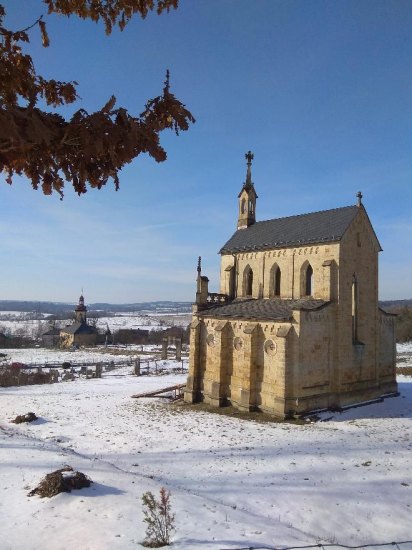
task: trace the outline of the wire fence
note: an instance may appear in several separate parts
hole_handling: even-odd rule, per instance
[[[412,540],[407,541],[396,541],[377,544],[378,543],[365,544],[354,546],[335,543],[318,543],[310,545],[298,546],[249,546],[245,547],[220,549],[223,550],[300,550],[319,549],[323,550],[330,549],[359,550],[369,549],[376,550],[391,547],[398,550],[412,550]]]

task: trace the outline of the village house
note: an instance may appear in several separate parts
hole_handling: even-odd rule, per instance
[[[190,403],[201,401],[219,407],[229,403],[241,410],[260,410],[283,418],[317,409],[341,407],[396,394],[394,316],[383,312],[378,305],[378,256],[381,248],[362,201],[361,192],[357,196],[357,204],[328,210],[256,222],[256,194],[251,173],[253,154],[246,154],[247,164],[246,180],[238,196],[238,213],[237,230],[221,249],[220,292],[209,293],[207,277],[201,274],[200,257],[198,266],[197,289],[190,332],[190,359],[185,401]]]
[[[60,341],[60,334],[61,330],[57,327],[52,327],[54,328],[51,328],[46,332],[42,334],[41,338],[43,347],[50,348],[52,348],[59,347]]]
[[[96,344],[97,336],[97,328],[90,326],[87,322],[87,309],[84,303],[84,298],[82,294],[79,299],[79,302],[75,309],[75,319],[73,323],[65,327],[60,330],[60,348],[70,348],[84,346],[92,346]]]

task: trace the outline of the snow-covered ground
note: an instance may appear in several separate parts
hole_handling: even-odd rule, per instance
[[[98,362],[125,359],[130,359],[130,354],[122,354],[120,347],[118,353],[114,354],[102,347],[79,349],[75,351],[47,349],[48,348],[30,348],[8,349],[1,350],[6,356],[5,360],[14,362],[18,362],[26,364],[36,363],[41,363],[45,365],[49,363],[64,362]],[[136,356],[139,354],[136,349]]]
[[[397,363],[398,367],[412,367],[412,341],[404,343],[397,344]]]
[[[122,313],[111,317],[102,317],[97,319],[97,328],[106,329],[107,325],[113,333],[121,329],[133,329],[156,330],[165,329],[172,326],[180,326],[185,327],[190,323],[191,315],[187,314],[166,315],[154,314],[147,315]]]
[[[304,425],[262,423],[197,411],[159,399],[132,399],[133,394],[185,382],[185,375],[170,375],[160,377],[113,376],[41,386],[0,388],[0,547],[4,550],[65,549],[94,550],[139,548],[144,535],[141,495],[149,490],[156,494],[163,485],[172,492],[172,508],[176,515],[176,531],[173,536],[173,549],[211,550],[263,546],[280,548],[323,542],[353,545],[412,540],[412,477],[410,465],[412,446],[412,377],[399,377],[400,396],[383,402],[334,414],[331,421]],[[26,495],[45,475],[67,464],[91,476],[94,482],[90,488],[46,499]],[[31,410],[41,418],[32,424],[14,425],[9,420]],[[401,550],[411,550],[412,545],[402,545]]]
[[[96,320],[96,326],[103,331],[109,326],[112,333],[122,329],[129,329],[160,330],[175,326],[187,327],[190,322],[191,314],[185,313],[168,313],[162,314],[158,313],[142,314],[142,312],[131,312],[125,313],[121,312],[109,317],[101,317]],[[33,320],[28,317],[31,313],[11,312],[3,312],[0,316],[0,332],[10,335],[20,335],[35,338],[39,337],[43,333],[50,329],[50,322],[47,318],[49,314],[43,314],[43,319],[37,320]],[[56,320],[56,325],[61,328],[71,324],[71,320]],[[90,323],[94,322],[93,318],[88,320]]]

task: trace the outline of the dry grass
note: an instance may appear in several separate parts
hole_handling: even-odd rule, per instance
[[[36,488],[29,492],[28,496],[38,495],[42,498],[47,497],[49,498],[63,492],[70,492],[74,489],[80,489],[84,487],[89,487],[92,481],[89,477],[82,473],[74,470],[69,466],[64,466],[66,467],[46,475]]]
[[[38,419],[38,418],[35,413],[31,412],[29,412],[24,415],[19,415],[13,420],[11,422],[16,424],[27,423],[32,422]]]
[[[411,376],[412,376],[412,366],[410,367],[397,367],[396,370],[396,374],[400,375]]]

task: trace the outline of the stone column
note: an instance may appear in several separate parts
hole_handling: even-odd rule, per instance
[[[200,378],[201,374],[201,364],[203,351],[201,348],[201,339],[202,323],[197,319],[192,321],[190,329],[190,346],[189,367],[189,371],[186,386],[184,392],[184,401],[188,403],[194,403],[199,401],[202,399],[201,388],[201,382]]]
[[[335,264],[333,260],[325,260],[322,264],[323,269],[322,274],[322,291],[319,297],[324,300],[328,301],[332,301],[336,296],[335,287],[335,280],[334,273],[335,271],[334,266]]]
[[[205,399],[210,405],[219,407],[225,404],[227,398],[226,391],[226,382],[228,365],[226,360],[227,350],[227,340],[226,335],[228,328],[228,322],[222,321],[216,325],[214,333],[209,336],[213,336],[208,344],[209,348],[207,351],[208,357],[207,371],[205,374],[205,379],[207,376],[207,383],[205,380]],[[207,390],[207,399],[206,397]]]
[[[298,368],[294,363],[291,349],[288,345],[288,337],[291,332],[291,325],[283,325],[277,329],[276,337],[277,351],[276,357],[277,359],[277,381],[275,394],[271,412],[277,416],[283,418],[295,411],[299,409],[299,402],[301,381]],[[294,311],[294,318],[300,326],[301,321],[301,311]]]
[[[256,397],[255,392],[257,361],[256,362],[257,355],[256,351],[257,339],[257,324],[248,324],[243,331],[244,335],[243,344],[244,350],[244,361],[242,377],[242,388],[240,394],[240,401],[237,406],[241,410],[248,411],[253,410],[256,406]]]

